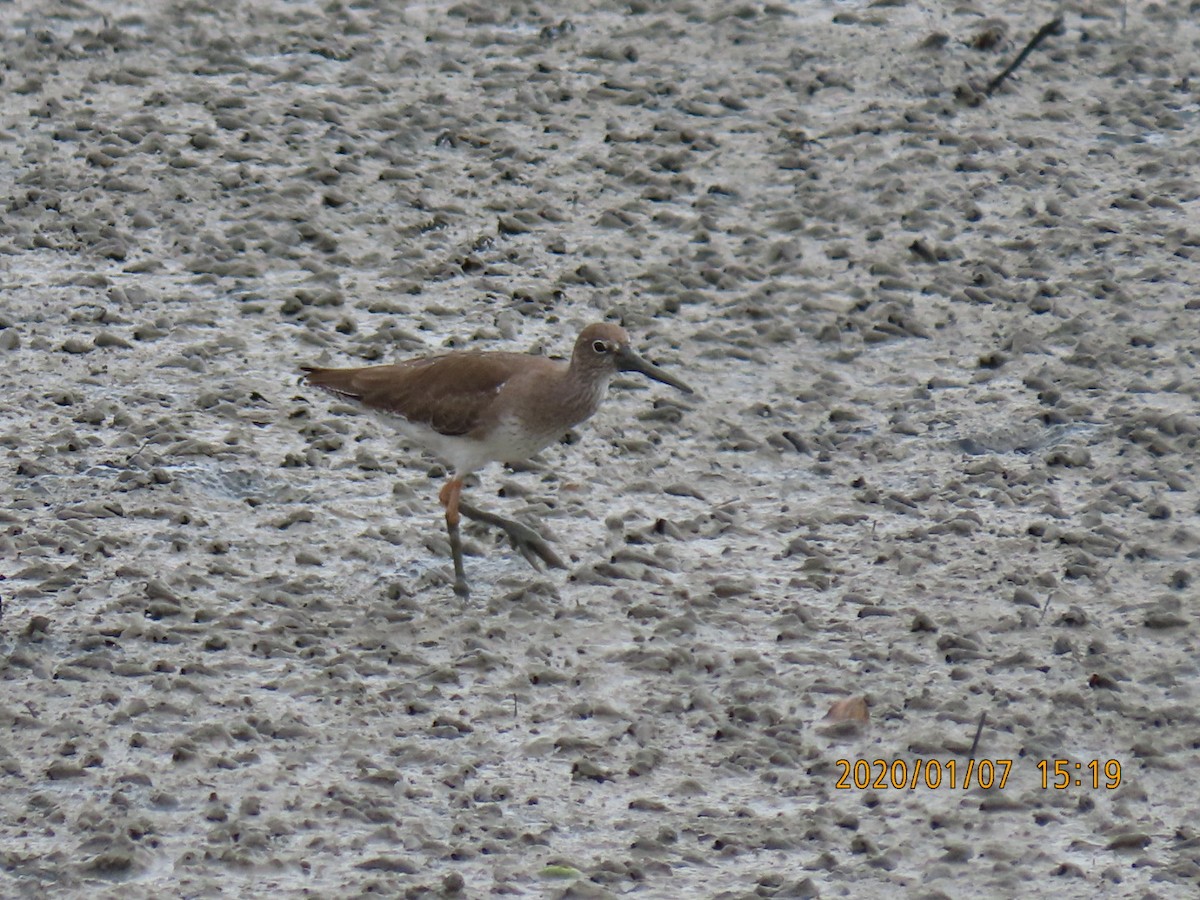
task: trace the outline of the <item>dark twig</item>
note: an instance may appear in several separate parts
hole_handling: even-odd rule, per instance
[[[1039,624],[1043,621],[1050,607],[1053,598],[1053,594],[1048,595],[1045,603],[1042,608],[1039,618]]]
[[[1063,18],[1059,16],[1042,26],[1022,50],[1015,60],[990,82],[984,90],[985,95],[990,96],[1025,60],[1032,51],[1047,37],[1053,34],[1058,34],[1062,32]]]
[[[981,713],[978,725],[970,751],[969,758],[974,760],[986,719],[986,711]]]

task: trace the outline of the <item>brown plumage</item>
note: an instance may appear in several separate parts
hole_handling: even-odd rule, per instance
[[[606,322],[585,327],[577,338],[570,363],[533,355],[504,352],[459,351],[390,365],[343,369],[306,367],[304,383],[362,403],[365,407],[393,415],[400,430],[448,464],[455,474],[441,491],[455,564],[457,593],[467,595],[458,534],[459,511],[504,527],[531,561],[530,550],[552,565],[558,560],[543,542],[538,547],[528,528],[459,503],[464,477],[491,461],[515,462],[537,453],[597,411],[611,378],[621,371],[635,371],[691,394],[690,387],[640,358],[630,347],[625,329]]]
[[[420,358],[392,365],[345,369],[306,368],[306,383],[361,402],[368,408],[396,415],[414,424],[427,426],[443,436],[467,435],[493,417],[488,415],[503,387],[515,378],[554,377],[560,375],[566,364],[541,357],[518,353],[460,351],[439,356]]]

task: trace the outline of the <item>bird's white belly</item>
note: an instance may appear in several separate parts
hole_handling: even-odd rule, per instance
[[[500,420],[488,436],[487,444],[489,458],[505,462],[520,461],[538,452],[558,440],[565,433],[565,429],[557,429],[548,431],[532,428],[515,417],[507,417]]]
[[[428,427],[390,414],[381,414],[383,418],[416,445],[425,449],[451,468],[456,474],[464,475],[477,470],[493,460],[505,462],[523,460],[558,440],[566,431],[555,430],[551,432],[527,430],[516,417],[505,418],[489,431],[485,442],[466,436],[449,436],[440,434]]]

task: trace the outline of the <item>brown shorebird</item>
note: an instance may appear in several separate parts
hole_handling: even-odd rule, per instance
[[[538,558],[550,566],[564,568],[562,561],[531,527],[480,510],[460,499],[464,478],[492,461],[516,462],[536,453],[597,412],[611,379],[620,372],[635,371],[690,394],[689,386],[641,358],[631,349],[627,332],[616,324],[589,324],[579,334],[569,363],[523,353],[462,351],[409,360],[391,365],[342,369],[305,367],[304,383],[359,402],[371,409],[391,414],[402,433],[449,465],[454,473],[440,492],[453,558],[456,594],[465,598],[469,593],[463,565],[459,524],[460,514],[502,528],[527,560],[536,567]]]

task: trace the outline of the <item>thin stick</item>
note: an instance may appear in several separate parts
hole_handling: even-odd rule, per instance
[[[1022,50],[1015,60],[988,84],[984,91],[985,95],[990,96],[1025,60],[1032,51],[1049,35],[1061,33],[1064,18],[1060,16],[1042,26]]]
[[[1039,619],[1039,623],[1043,622],[1050,607],[1053,597],[1053,593],[1047,596],[1045,604],[1043,605]]]
[[[986,711],[981,713],[978,725],[970,751],[969,755],[969,759],[974,759],[980,741],[981,735],[986,719]]]

